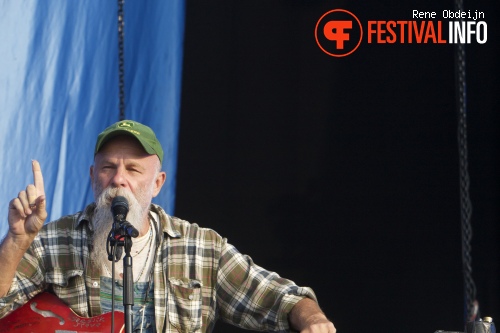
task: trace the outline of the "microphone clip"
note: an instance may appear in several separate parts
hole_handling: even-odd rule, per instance
[[[138,230],[129,222],[125,220],[121,220],[114,224],[115,225],[115,229],[114,230],[115,236],[119,236],[136,238],[139,234]]]

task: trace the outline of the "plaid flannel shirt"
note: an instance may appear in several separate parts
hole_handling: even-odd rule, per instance
[[[250,257],[241,254],[216,232],[168,215],[158,205],[152,205],[150,209],[160,216],[160,240],[154,270],[154,291],[155,317],[157,332],[212,332],[217,318],[250,330],[284,332],[289,332],[288,314],[293,306],[304,297],[316,299],[311,288],[297,286],[291,281],[283,278],[254,264]],[[0,300],[0,319],[42,291],[50,290],[71,307],[74,312],[83,317],[89,317],[101,314],[99,293],[100,269],[88,258],[92,247],[92,218],[95,207],[92,203],[82,212],[59,219],[44,226],[21,261],[8,294]]]

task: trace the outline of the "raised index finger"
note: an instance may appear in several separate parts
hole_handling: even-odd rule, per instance
[[[34,160],[32,162],[32,167],[34,182],[37,192],[37,196],[45,195],[44,186],[43,176],[42,174],[40,165],[38,161]]]

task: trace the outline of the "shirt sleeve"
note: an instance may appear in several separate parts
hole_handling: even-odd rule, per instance
[[[44,281],[43,264],[40,254],[40,250],[43,250],[37,237],[21,260],[10,288],[8,292],[5,296],[0,298],[0,318],[4,317],[11,312],[25,304],[30,299],[43,290]]]
[[[218,274],[217,291],[217,303],[220,319],[246,329],[277,332],[289,332],[288,314],[296,303],[306,297],[316,300],[316,296],[310,288],[297,286],[293,281],[280,277],[277,273],[269,271],[255,264],[249,256],[241,254],[236,248],[229,244],[225,243],[222,250]]]

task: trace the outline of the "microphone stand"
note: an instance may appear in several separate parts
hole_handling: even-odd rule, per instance
[[[114,264],[121,258],[124,246],[125,252],[125,256],[123,259],[123,284],[123,301],[124,311],[125,333],[132,333],[133,324],[133,313],[132,308],[134,304],[133,279],[133,262],[131,254],[132,237],[137,237],[137,233],[133,233],[135,229],[131,228],[131,224],[123,219],[115,219],[107,241],[108,260],[112,261],[112,306],[113,310],[111,330],[114,333],[114,289],[115,285],[114,268]]]
[[[132,308],[134,304],[133,279],[132,259],[131,255],[131,251],[132,243],[131,236],[127,234],[125,237],[125,256],[123,260],[123,265],[124,273],[123,280],[124,284],[123,291],[123,302],[125,314],[125,333],[132,333],[132,329],[133,315]]]

